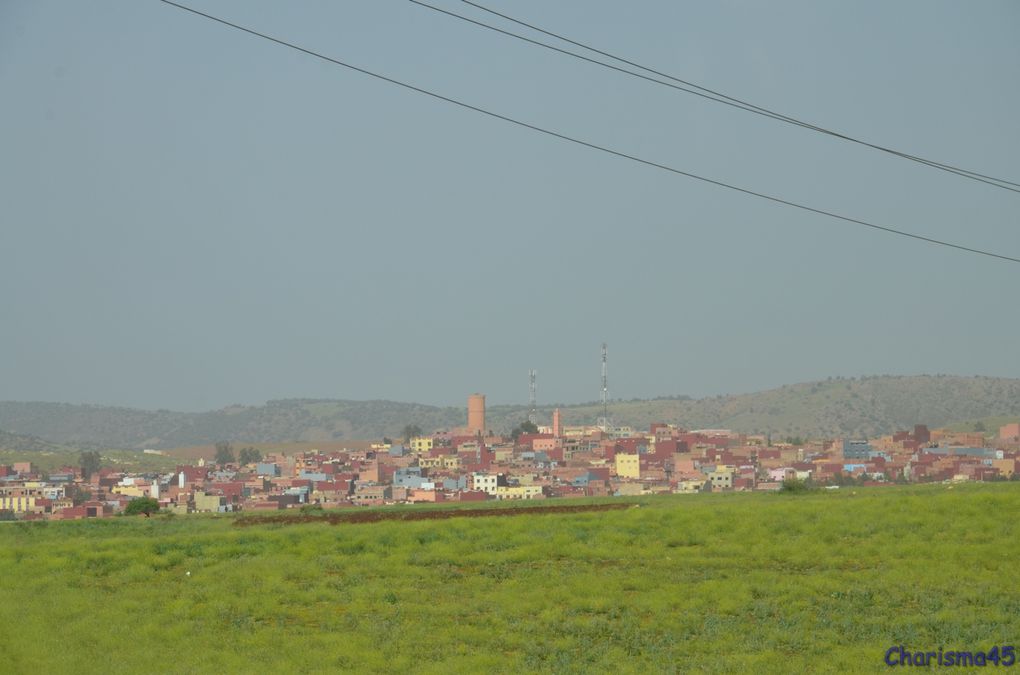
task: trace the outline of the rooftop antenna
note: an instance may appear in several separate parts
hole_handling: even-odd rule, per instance
[[[608,391],[607,368],[607,345],[604,341],[602,344],[602,368],[601,372],[602,382],[601,396],[602,412],[602,417],[598,420],[598,425],[603,431],[607,431],[609,426],[608,409]]]
[[[537,424],[537,387],[536,383],[537,371],[532,368],[529,372],[530,383],[529,386],[529,409],[528,420],[533,424]]]

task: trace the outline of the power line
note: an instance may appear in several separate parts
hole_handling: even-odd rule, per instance
[[[697,90],[695,91],[653,78],[526,37],[417,0],[408,0],[415,4],[470,23],[529,43],[665,86],[717,102],[840,139],[999,188],[1020,193],[1020,183],[980,173],[900,151],[809,123],[722,93],[599,49],[489,8],[471,0],[460,0],[465,4],[532,30],[655,75]]]
[[[784,117],[768,112],[762,112],[742,103],[735,103],[704,93],[645,75],[542,42],[497,27],[418,0],[407,0],[412,3],[429,9],[529,43],[585,61],[664,86],[720,103],[782,121],[787,121]]]
[[[1020,192],[1007,186],[1020,187],[1018,183],[927,159],[868,142],[794,118],[693,83],[590,46],[491,9],[470,0],[460,0],[466,4],[530,29],[626,64],[699,90],[708,95],[678,87],[673,88],[762,115],[858,144],[965,177],[1016,192]],[[415,3],[474,24],[550,49],[667,86],[671,85],[648,77],[536,41],[415,0],[409,0]]]
[[[159,0],[165,4],[243,32],[391,84],[539,133],[658,169],[791,207],[880,231],[963,251],[1016,263],[1020,263],[1020,258],[969,247],[868,222],[737,186],[695,174],[557,132],[448,97],[443,95],[345,62],[217,17],[169,0]]]

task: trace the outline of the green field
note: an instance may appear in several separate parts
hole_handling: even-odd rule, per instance
[[[132,450],[104,449],[99,451],[102,459],[102,465],[126,472],[160,472],[171,471],[180,463],[193,463],[166,456],[147,454]],[[36,451],[23,451],[0,449],[0,464],[10,465],[16,462],[31,462],[41,471],[48,473],[55,472],[66,466],[80,466],[81,450],[60,448],[52,450]]]
[[[820,491],[803,495],[749,494],[675,496],[634,499],[641,507],[617,511],[380,523],[233,526],[233,517],[116,518],[92,522],[0,523],[0,619],[4,635],[3,672],[465,672],[807,672],[888,670],[881,660],[887,648],[979,650],[1020,642],[1020,584],[1016,584],[1020,483]]]

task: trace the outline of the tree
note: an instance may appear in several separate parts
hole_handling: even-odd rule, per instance
[[[521,423],[511,431],[511,437],[515,442],[521,434],[533,434],[538,433],[538,426],[529,420],[526,420]]]
[[[150,514],[158,511],[160,507],[156,499],[149,497],[143,497],[134,499],[128,503],[124,511],[126,515],[134,515],[143,514],[148,518]]]
[[[97,451],[93,450],[91,451],[82,451],[80,454],[80,464],[83,478],[87,480],[101,468],[101,454]]]
[[[91,491],[85,489],[77,484],[73,483],[67,486],[65,490],[66,496],[71,499],[74,506],[79,506],[92,499],[92,495]]]
[[[261,461],[262,457],[262,453],[254,447],[249,446],[241,449],[239,453],[239,462],[241,465],[245,465]]]
[[[403,437],[405,443],[409,443],[412,438],[420,436],[424,433],[422,429],[418,424],[407,424],[403,429]]]
[[[801,480],[794,478],[790,478],[783,481],[780,491],[784,493],[802,493],[811,491],[813,488],[811,480]]]
[[[215,458],[215,463],[223,465],[233,463],[235,459],[234,451],[232,445],[226,441],[220,441],[215,444],[216,453]]]

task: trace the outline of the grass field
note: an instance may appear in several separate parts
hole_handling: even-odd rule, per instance
[[[99,451],[102,458],[102,464],[126,472],[140,472],[171,471],[180,463],[188,463],[173,457],[148,454],[132,450],[104,449]],[[31,462],[42,471],[49,473],[54,472],[65,466],[80,466],[81,450],[67,449],[40,451],[20,451],[0,449],[0,464],[10,465],[15,462]]]
[[[1016,584],[1020,483],[823,491],[803,495],[753,494],[673,496],[630,500],[641,507],[610,511],[402,522],[235,526],[233,517],[116,518],[103,521],[0,524],[0,622],[4,636],[0,670],[7,672],[181,672],[638,672],[681,671],[806,672],[887,670],[882,655],[895,643],[913,650],[982,649],[1020,642],[1020,584]]]
[[[265,455],[269,453],[280,453],[290,456],[316,450],[323,452],[336,452],[348,450],[367,450],[374,441],[364,440],[348,440],[343,441],[264,443],[257,443],[239,442],[233,443],[235,454],[243,447],[253,447]],[[165,456],[183,463],[193,463],[201,458],[211,462],[215,457],[216,451],[214,443],[205,445],[187,446],[162,450]]]

